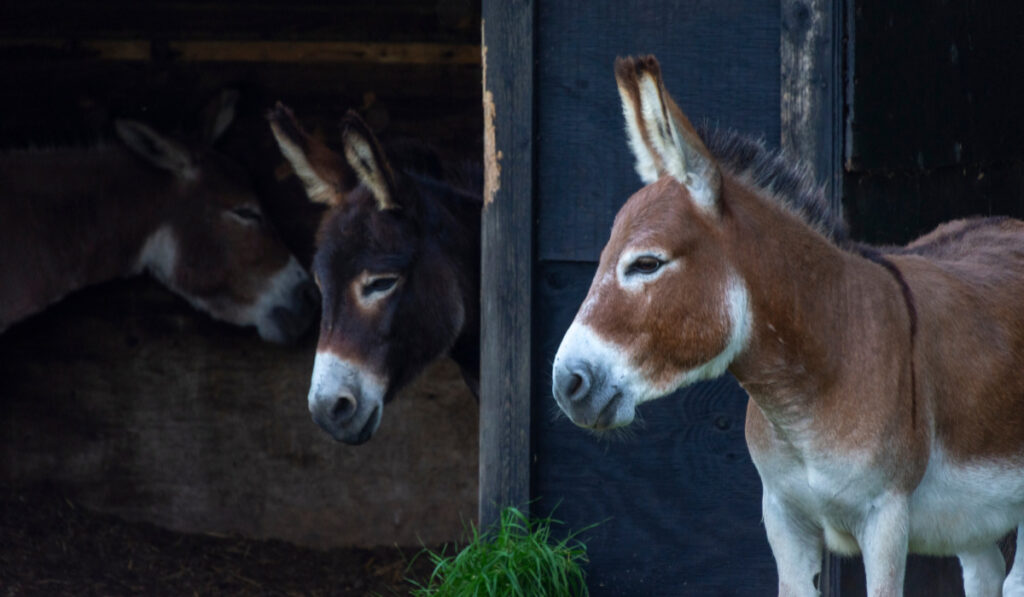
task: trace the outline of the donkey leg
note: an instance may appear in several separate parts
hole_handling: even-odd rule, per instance
[[[993,544],[957,554],[963,570],[963,582],[966,597],[999,597],[1005,573],[1005,561],[997,544]]]
[[[897,597],[902,595],[908,549],[909,517],[909,507],[905,496],[889,494],[880,497],[873,503],[860,536],[858,537],[863,556],[867,585],[867,594],[871,597]]]
[[[800,519],[776,497],[766,491],[762,501],[763,515],[767,536],[777,567],[779,582],[779,597],[817,597],[816,577],[820,574],[823,545],[823,538],[821,530]]]
[[[1018,526],[1017,530],[1016,549],[1015,554],[1010,573],[1006,578],[1003,587],[1003,597],[1024,597],[1024,524]]]

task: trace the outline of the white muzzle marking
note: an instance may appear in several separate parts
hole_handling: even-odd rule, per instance
[[[623,347],[603,338],[589,326],[580,322],[579,314],[568,330],[556,354],[553,365],[553,394],[560,407],[576,424],[584,426],[620,426],[630,423],[635,416],[635,409],[639,404],[662,397],[680,388],[702,380],[712,379],[724,374],[730,364],[748,343],[752,327],[752,316],[749,303],[749,294],[741,280],[735,275],[730,277],[726,290],[723,317],[727,318],[729,334],[725,347],[718,355],[700,366],[680,372],[666,383],[655,383],[639,368],[633,364],[633,356]],[[557,379],[578,371],[589,385],[587,390],[571,397],[566,392],[564,383],[560,386]],[[581,309],[581,314],[595,307],[587,301]]]
[[[387,385],[386,380],[367,370],[357,362],[342,359],[330,352],[318,351],[315,358],[308,399],[309,410],[316,421],[337,439],[351,442],[361,438],[363,442],[376,431],[380,424]],[[343,418],[330,417],[338,400],[347,398],[354,400],[354,411]],[[367,434],[363,439],[360,434]]]

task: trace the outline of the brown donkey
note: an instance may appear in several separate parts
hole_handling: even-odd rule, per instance
[[[368,441],[379,426],[384,405],[430,363],[447,353],[458,363],[471,390],[477,391],[479,362],[479,304],[480,196],[470,172],[447,171],[422,152],[414,164],[389,160],[377,139],[353,111],[342,122],[342,156],[302,130],[291,111],[279,103],[268,118],[281,150],[304,185],[309,199],[329,205],[320,227],[312,272],[323,296],[321,327],[308,401],[314,420],[337,440],[356,445]]]
[[[234,113],[234,96],[224,94],[209,125],[203,147],[189,148],[137,121],[116,121],[116,131],[124,145],[16,151],[0,154],[0,229],[4,244],[0,251],[0,331],[57,301],[76,289],[122,276],[147,272],[200,310],[220,320],[243,326],[255,326],[263,339],[276,342],[292,341],[306,329],[316,315],[317,294],[308,276],[267,223],[240,167],[209,147],[215,138],[229,126]]]
[[[1024,595],[1024,529],[1018,529],[1018,551],[1009,577],[996,541],[1024,521],[1024,222],[1002,218],[951,221],[903,248],[875,250],[846,241],[844,224],[806,174],[760,144],[724,131],[697,132],[664,89],[657,60],[648,57],[618,60],[616,76],[637,171],[647,185],[629,199],[618,214],[588,294],[559,349],[553,365],[553,393],[561,409],[579,426],[602,430],[631,423],[638,405],[697,381],[731,372],[748,392],[746,441],[763,484],[763,520],[779,573],[779,595],[814,595],[824,547],[842,554],[863,554],[870,595],[902,595],[907,552],[959,556],[967,596]]]

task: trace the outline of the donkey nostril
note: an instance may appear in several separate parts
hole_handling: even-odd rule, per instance
[[[574,361],[558,367],[555,373],[555,395],[571,402],[576,402],[586,397],[590,391],[591,381],[590,373],[587,363],[580,361]]]
[[[568,389],[568,393],[570,396],[574,396],[583,384],[583,377],[576,373],[573,373],[571,377],[570,384]]]
[[[355,414],[357,406],[355,399],[350,396],[340,396],[332,407],[330,413],[333,420],[338,423],[343,423],[351,418]]]

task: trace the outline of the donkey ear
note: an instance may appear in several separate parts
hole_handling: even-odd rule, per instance
[[[615,73],[622,104],[630,146],[636,158],[636,170],[645,183],[650,184],[664,175],[669,175],[687,187],[695,202],[703,208],[710,210],[717,205],[721,182],[721,176],[717,165],[692,125],[665,89],[658,61],[653,56],[618,58],[615,64]]]
[[[272,131],[281,151],[304,186],[310,201],[336,206],[343,201],[344,193],[355,187],[357,183],[355,174],[342,158],[317,139],[305,133],[299,125],[292,111],[281,102],[277,102],[275,106],[267,115]]]
[[[395,199],[396,189],[393,172],[378,141],[363,120],[356,112],[349,110],[342,122],[342,136],[345,158],[360,180],[371,192],[377,201],[380,210],[400,208]]]
[[[206,105],[203,111],[203,141],[211,147],[230,126],[236,117],[236,108],[239,98],[239,92],[235,89],[224,89]]]
[[[182,178],[187,178],[193,176],[195,171],[192,157],[189,151],[182,145],[158,133],[148,126],[135,120],[117,119],[114,123],[116,132],[120,139],[132,150],[144,158],[156,167],[170,171]]]

